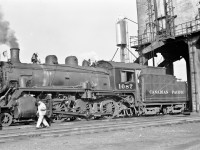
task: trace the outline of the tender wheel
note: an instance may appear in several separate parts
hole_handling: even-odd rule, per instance
[[[13,120],[13,117],[8,113],[2,113],[0,116],[0,117],[2,124],[3,127],[10,126]]]
[[[167,108],[163,108],[163,114],[166,115],[167,115]]]
[[[105,116],[104,117],[109,119],[114,118],[114,117],[119,115],[119,111],[117,105],[117,103],[115,101],[111,100],[108,100],[101,102],[100,109],[101,113],[105,114]]]
[[[138,118],[141,114],[140,113],[136,113],[136,115]]]

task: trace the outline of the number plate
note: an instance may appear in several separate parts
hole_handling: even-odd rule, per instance
[[[128,84],[124,83],[120,83],[119,85],[118,83],[118,88],[121,90],[130,90],[134,89],[134,84],[132,83],[126,83]]]

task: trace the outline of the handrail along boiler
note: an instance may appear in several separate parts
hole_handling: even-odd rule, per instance
[[[187,108],[188,99],[187,96],[187,87],[186,82],[177,81],[175,77],[171,75],[167,75],[164,68],[149,67],[133,63],[124,63],[108,61],[99,61],[95,64],[91,65],[86,61],[84,61],[82,66],[78,66],[78,59],[74,56],[70,56],[65,59],[65,64],[58,64],[57,57],[54,55],[47,56],[44,64],[37,63],[37,61],[33,61],[33,63],[21,63],[19,59],[19,48],[11,48],[11,59],[6,62],[0,61],[0,104],[2,113],[1,118],[3,126],[8,126],[12,123],[27,120],[34,119],[36,116],[36,109],[35,103],[38,99],[44,101],[48,106],[49,110],[49,114],[55,121],[64,119],[73,120],[80,117],[87,118],[96,118],[103,117],[107,118],[132,116],[161,114],[180,113]]]

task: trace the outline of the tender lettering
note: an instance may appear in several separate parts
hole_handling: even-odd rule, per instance
[[[155,94],[153,95],[158,94],[166,94],[170,93],[166,90],[150,90],[149,93],[151,94]]]
[[[172,94],[184,94],[184,91],[179,90],[177,91],[172,90]]]
[[[158,94],[184,94],[184,91],[180,90],[175,90],[177,91],[173,90],[170,92],[167,90],[149,90],[149,93],[153,95]]]

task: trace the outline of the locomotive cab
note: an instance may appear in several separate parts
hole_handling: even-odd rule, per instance
[[[104,61],[99,61],[98,64],[99,67],[103,67],[109,70],[110,72],[110,79],[111,85],[114,91],[118,93],[132,93],[136,91],[136,89],[138,82],[138,78],[140,71],[141,73],[142,68],[145,68],[145,66],[142,66],[138,64],[132,63],[111,62]]]

